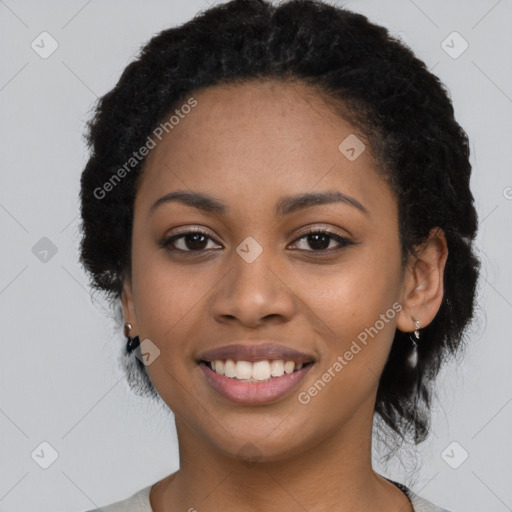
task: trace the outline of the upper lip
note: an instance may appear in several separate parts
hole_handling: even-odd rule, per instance
[[[314,356],[283,345],[269,342],[254,344],[249,344],[246,342],[226,345],[208,350],[204,352],[199,356],[198,360],[206,361],[225,360],[230,359],[238,361],[280,360],[289,361],[293,361],[296,363],[305,363],[314,361]]]

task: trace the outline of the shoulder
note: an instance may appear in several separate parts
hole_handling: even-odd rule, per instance
[[[410,497],[415,512],[449,512],[447,509],[441,508],[426,500],[417,495],[414,495]]]
[[[388,478],[385,478],[396,486],[408,497],[412,504],[414,512],[450,512],[443,508],[437,506],[421,497],[415,493],[405,485]]]
[[[129,498],[98,509],[91,510],[87,512],[153,512],[149,500],[149,495],[153,484],[142,489]],[[421,497],[402,484],[392,482],[399,487],[409,498],[413,506],[415,512],[449,512],[448,510],[439,507]]]
[[[443,508],[437,506],[416,494],[409,489],[405,487],[404,491],[411,501],[413,506],[414,512],[450,512]]]
[[[153,484],[142,489],[132,496],[124,500],[116,502],[107,506],[104,506],[100,508],[88,511],[89,512],[153,512],[150,504],[149,497]]]

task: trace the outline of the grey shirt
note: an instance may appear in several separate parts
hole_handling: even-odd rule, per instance
[[[150,491],[155,483],[139,491],[131,497],[125,500],[114,503],[108,506],[93,510],[88,512],[153,512],[150,504],[149,497]],[[405,493],[412,503],[414,512],[450,512],[445,509],[434,505],[426,500],[417,495],[404,485],[390,480],[394,484]]]

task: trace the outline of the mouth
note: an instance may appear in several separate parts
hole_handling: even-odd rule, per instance
[[[222,347],[210,350],[200,355],[197,362],[211,388],[226,399],[239,405],[248,405],[269,404],[281,399],[290,394],[299,384],[314,365],[316,361],[312,355],[303,353],[285,346],[270,343],[255,345],[251,345],[246,342]]]
[[[212,371],[221,376],[241,382],[263,382],[278,378],[299,371],[303,368],[313,364],[313,361],[304,362],[296,362],[292,360],[285,361],[283,360],[262,360],[253,362],[241,360],[236,361],[232,359],[222,360],[213,360],[215,361],[200,360],[199,363],[204,365]]]
[[[292,361],[272,360],[265,360],[253,362],[245,361],[223,360],[208,361],[201,360],[198,364],[206,378],[207,382],[215,392],[232,403],[249,406],[269,404],[282,399],[291,394],[314,365],[313,361],[302,363],[296,363]]]

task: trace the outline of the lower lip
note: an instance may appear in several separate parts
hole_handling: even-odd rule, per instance
[[[244,382],[229,378],[219,374],[210,369],[204,362],[199,364],[209,383],[220,395],[237,404],[248,405],[267,404],[273,402],[282,398],[291,392],[305,376],[314,364],[309,364],[301,369],[279,377],[272,377],[269,381],[255,382]]]

